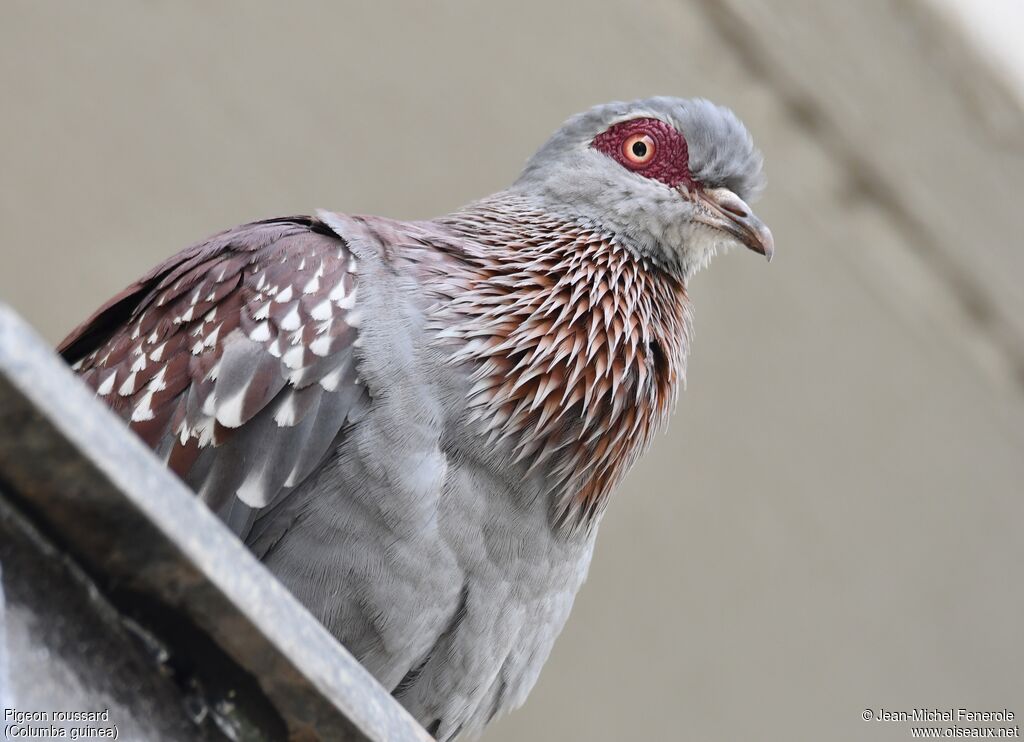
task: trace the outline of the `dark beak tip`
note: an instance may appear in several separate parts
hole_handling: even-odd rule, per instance
[[[692,193],[688,191],[684,192],[684,198],[702,202],[711,214],[699,219],[714,228],[722,230],[730,234],[749,249],[765,256],[769,263],[773,259],[775,250],[774,239],[771,230],[757,217],[746,203],[733,192],[725,188],[718,188],[705,191],[699,189]]]
[[[722,188],[702,195],[703,200],[721,220],[718,225],[739,238],[740,242],[755,252],[765,256],[769,263],[775,255],[775,238],[766,224],[760,220],[747,204],[730,190]]]
[[[748,247],[755,252],[762,254],[770,264],[774,256],[775,250],[773,235],[770,230],[764,225],[758,225],[757,229],[753,230],[748,243]]]

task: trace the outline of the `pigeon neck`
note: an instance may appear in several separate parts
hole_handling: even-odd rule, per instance
[[[452,364],[468,366],[472,382],[468,397],[472,420],[492,442],[510,446],[514,460],[527,466],[527,476],[536,471],[553,493],[553,518],[562,528],[587,530],[596,525],[612,491],[651,440],[655,431],[664,427],[684,380],[690,305],[681,279],[631,251],[616,237],[540,209],[527,200],[503,198],[480,201],[437,222],[457,237],[441,248],[453,258],[434,286],[439,306],[430,321]]]
[[[544,196],[519,187],[513,187],[472,203],[438,220],[470,237],[477,235],[485,236],[493,223],[511,220],[518,224],[540,229],[546,227],[559,232],[567,228],[582,230],[599,235],[627,251],[647,269],[653,268],[675,276],[685,284],[687,276],[686,266],[675,255],[675,251],[668,251],[631,232],[609,227],[599,215],[585,213],[571,206],[552,202]]]

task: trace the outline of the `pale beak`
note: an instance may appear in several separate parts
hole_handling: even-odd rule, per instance
[[[697,208],[696,220],[732,235],[746,247],[765,256],[770,262],[774,253],[774,241],[771,231],[753,212],[749,206],[731,190],[724,188],[712,188],[710,189],[682,190],[682,195],[692,201]]]

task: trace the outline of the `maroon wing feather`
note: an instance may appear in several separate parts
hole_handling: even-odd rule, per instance
[[[315,218],[294,217],[247,224],[220,234],[179,253],[113,298],[58,345],[59,352],[108,405],[129,422],[130,427],[215,509],[227,514],[241,502],[244,518],[303,481],[325,456],[345,425],[363,413],[369,398],[357,376],[355,350],[359,320],[355,309],[356,263],[343,240]]]

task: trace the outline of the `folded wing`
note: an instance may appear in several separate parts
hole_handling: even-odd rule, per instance
[[[113,298],[57,346],[60,353],[109,406],[121,415],[151,448],[243,537],[257,513],[307,478],[332,449],[332,444],[364,413],[370,399],[358,376],[355,352],[358,345],[357,264],[344,241],[316,218],[292,217],[243,225],[183,250]]]

